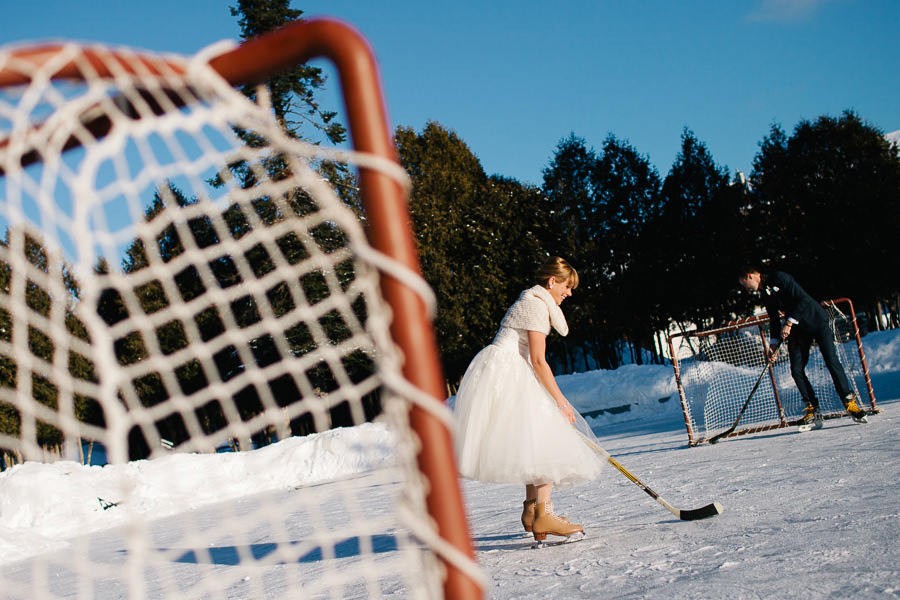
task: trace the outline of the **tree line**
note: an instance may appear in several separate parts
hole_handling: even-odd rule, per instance
[[[580,271],[582,283],[565,308],[571,332],[567,339],[551,338],[547,344],[561,374],[598,368],[614,369],[624,363],[664,362],[665,333],[677,328],[715,326],[751,313],[759,299],[738,290],[735,272],[745,264],[788,270],[818,299],[847,297],[874,323],[897,324],[900,308],[899,257],[894,238],[900,224],[900,154],[878,129],[850,111],[799,122],[790,134],[775,124],[761,143],[748,178],[717,165],[705,144],[686,127],[677,159],[664,177],[628,142],[609,134],[598,152],[573,133],[559,141],[538,188],[497,175],[487,176],[474,153],[452,130],[432,121],[419,130],[400,126],[395,133],[399,157],[414,183],[410,209],[424,275],[437,294],[439,309],[435,323],[445,370],[451,390],[476,352],[491,340],[505,310],[531,281],[530,272],[547,255],[562,255]]]
[[[397,153],[413,184],[410,210],[424,276],[437,295],[439,308],[435,324],[445,373],[451,390],[476,352],[491,340],[504,311],[530,281],[533,269],[548,255],[564,255],[582,274],[582,285],[566,306],[571,332],[566,340],[550,337],[547,351],[561,373],[592,368],[615,368],[624,363],[662,362],[665,333],[673,328],[714,325],[751,313],[757,299],[738,291],[734,271],[744,264],[789,270],[819,299],[849,297],[873,324],[900,325],[900,297],[894,236],[900,217],[900,157],[880,131],[849,109],[841,115],[800,121],[790,134],[775,124],[761,142],[748,178],[717,165],[707,146],[685,127],[678,156],[665,177],[628,141],[609,134],[598,152],[573,133],[559,141],[538,187],[499,175],[486,175],[474,152],[448,127],[431,121],[418,131],[407,125],[395,130]],[[304,66],[266,82],[276,116],[291,136],[339,143],[345,140],[346,129],[316,100],[326,81],[320,69]],[[238,0],[229,10],[239,21],[243,39],[258,35],[303,15],[286,0]],[[345,201],[359,209],[352,174],[328,164],[320,166]],[[255,88],[243,91],[254,99]]]

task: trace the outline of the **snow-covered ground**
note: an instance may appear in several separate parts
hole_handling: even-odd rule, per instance
[[[716,445],[689,448],[670,367],[636,366],[559,377],[560,386],[575,406],[586,416],[606,449],[639,478],[678,508],[695,508],[716,500],[724,506],[724,514],[704,521],[681,522],[613,468],[597,483],[554,493],[555,511],[583,524],[588,536],[581,542],[533,551],[519,524],[522,489],[464,481],[464,490],[478,559],[490,581],[490,599],[553,598],[900,598],[900,444],[900,332],[873,332],[863,339],[880,413],[863,426],[844,419],[827,421],[823,430],[802,435],[789,428],[727,439]],[[221,504],[254,502],[258,494],[324,482],[338,475],[366,473],[391,460],[391,447],[383,426],[373,424],[290,440],[243,454],[177,455],[120,466],[86,467],[71,462],[21,465],[0,474],[0,583],[36,555],[65,552],[71,539],[85,535],[101,537],[118,523],[116,510],[97,510],[98,502],[115,500],[114,490],[130,486],[135,509],[147,516],[158,530],[177,526],[179,512]],[[189,580],[220,576],[234,566],[187,561],[178,566]],[[364,437],[377,443],[384,437],[383,452],[353,453],[355,442]],[[97,588],[92,595],[102,598],[120,597]],[[403,589],[388,592],[387,597],[404,598]],[[226,597],[244,597],[237,589]]]

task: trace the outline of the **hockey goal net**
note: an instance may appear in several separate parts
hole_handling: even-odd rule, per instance
[[[241,45],[218,46],[190,59],[73,43],[7,48],[0,55],[0,437],[4,471],[0,481],[9,491],[29,465],[64,462],[67,475],[125,466],[137,473],[158,467],[164,486],[167,460],[179,454],[209,455],[227,449],[249,456],[300,436],[317,437],[334,455],[380,456],[388,446],[390,460],[308,485],[287,485],[202,508],[190,505],[190,490],[184,490],[183,511],[162,520],[137,484],[85,490],[82,496],[44,498],[43,507],[64,512],[85,501],[110,522],[108,531],[55,541],[54,551],[19,550],[0,565],[0,588],[5,598],[479,598],[484,581],[473,557],[452,449],[442,376],[430,321],[431,291],[421,278],[405,205],[406,176],[396,161],[374,60],[368,46],[353,29],[332,20],[300,21]],[[316,57],[331,59],[340,75],[354,153],[305,144],[285,135],[266,106],[234,90]],[[361,206],[343,200],[317,167],[340,162],[357,174]],[[0,518],[0,551],[30,535],[28,514],[12,522],[8,504]],[[337,428],[376,428],[376,434],[329,438]],[[86,466],[86,448],[105,453],[107,466]],[[286,466],[301,476],[316,466],[299,460]]]
[[[700,444],[733,425],[767,363],[766,354],[770,337],[768,316],[763,314],[716,329],[689,331],[670,335],[668,341],[690,445]],[[802,414],[804,403],[791,376],[786,344],[778,348],[774,365],[764,374],[732,435],[739,435],[793,425]],[[869,375],[860,334],[852,304],[847,298],[824,302],[835,338],[838,355],[861,407],[876,411],[876,403]],[[825,418],[836,418],[847,415],[820,354],[814,343],[806,372],[820,402],[820,408]]]

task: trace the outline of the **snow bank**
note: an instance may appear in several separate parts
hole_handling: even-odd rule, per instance
[[[135,461],[123,465],[87,466],[67,460],[50,464],[27,462],[0,473],[0,563],[62,545],[60,541],[78,534],[118,526],[133,512],[157,518],[215,503],[276,489],[302,486],[370,471],[393,461],[392,437],[385,424],[368,423],[360,426],[287,439],[254,451],[216,454],[174,454],[150,460]],[[129,511],[108,510],[127,501]]]
[[[863,340],[863,346],[870,374],[891,372],[900,370],[900,336],[894,331],[870,332]]]
[[[572,405],[594,426],[599,420],[606,424],[622,423],[642,419],[668,417],[671,411],[681,412],[672,366],[652,365],[625,365],[615,370],[607,371],[600,370],[557,377],[559,385]]]

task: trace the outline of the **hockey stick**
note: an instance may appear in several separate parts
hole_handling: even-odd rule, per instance
[[[708,439],[709,444],[715,444],[722,438],[728,435],[734,431],[738,425],[742,416],[749,404],[755,392],[759,386],[763,377],[773,365],[778,348],[777,344],[770,357],[767,361],[766,366],[760,374],[750,392],[739,412],[736,419],[730,428]]]
[[[602,456],[606,456],[609,463],[636,485],[644,491],[677,517],[682,520],[697,520],[712,517],[722,513],[723,509],[722,504],[715,502],[696,509],[685,510],[679,509],[673,506],[631,473],[623,466],[582,433],[579,432],[586,444],[593,450]]]

